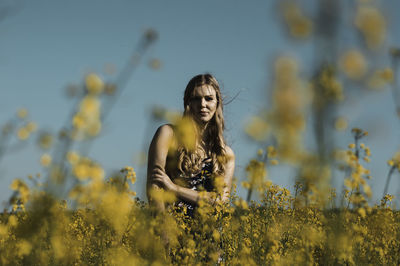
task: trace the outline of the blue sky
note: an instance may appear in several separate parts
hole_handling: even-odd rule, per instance
[[[257,144],[249,140],[242,131],[245,120],[270,104],[266,88],[271,84],[270,73],[272,60],[282,53],[295,56],[304,70],[305,77],[309,73],[312,60],[313,46],[308,42],[290,41],[279,18],[276,7],[277,1],[254,0],[246,2],[237,0],[173,1],[151,0],[147,1],[119,0],[54,1],[47,0],[27,1],[6,1],[5,5],[15,6],[15,10],[0,22],[0,92],[0,124],[4,124],[21,107],[27,108],[31,119],[41,128],[56,132],[66,121],[74,102],[65,96],[65,87],[71,84],[81,84],[85,73],[97,72],[106,80],[112,80],[112,76],[104,74],[104,65],[113,64],[120,70],[131,54],[134,46],[147,28],[154,28],[160,37],[143,59],[142,63],[128,84],[116,106],[109,115],[102,136],[97,139],[89,155],[102,164],[108,173],[128,165],[133,166],[140,175],[134,188],[143,199],[144,171],[133,159],[150,140],[160,122],[151,121],[149,112],[154,105],[160,105],[173,110],[182,110],[183,91],[190,78],[199,73],[210,72],[215,75],[222,85],[222,91],[228,100],[241,90],[240,95],[231,103],[225,106],[226,132],[228,143],[236,153],[236,175],[240,181],[245,178],[244,169],[250,158],[254,156],[258,148]],[[381,196],[388,168],[386,162],[399,148],[399,121],[395,115],[390,89],[386,88],[381,91],[364,93],[354,90],[339,107],[339,113],[347,116],[350,127],[361,127],[371,132],[365,142],[371,147],[372,155],[369,167],[374,178],[370,181],[376,197]],[[8,187],[12,179],[42,172],[39,160],[42,152],[29,142],[24,149],[8,155],[0,162],[0,201],[6,200],[11,193]],[[291,189],[294,175],[288,168],[277,167],[269,172],[269,177],[273,182]],[[393,10],[398,10],[399,4],[394,1],[387,1],[384,6],[388,20],[393,26],[398,22]],[[343,148],[352,141],[350,131],[335,133],[337,145]],[[400,46],[400,41],[395,28],[389,28],[390,35],[384,47]],[[399,176],[394,176],[389,192],[400,196]],[[343,32],[343,47],[351,47],[354,31]],[[162,66],[158,71],[150,68],[147,63],[154,58],[161,60]],[[383,66],[388,65],[387,53],[377,62]],[[241,188],[238,194],[245,195],[245,191]]]

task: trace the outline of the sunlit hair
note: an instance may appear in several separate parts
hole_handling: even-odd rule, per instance
[[[190,108],[190,104],[192,97],[195,88],[205,85],[208,85],[215,89],[216,94],[217,106],[216,111],[212,119],[208,122],[204,131],[204,140],[200,139],[198,134],[196,134],[196,148],[191,150],[181,144],[178,150],[178,168],[181,174],[187,177],[200,171],[202,167],[202,161],[207,158],[211,158],[213,166],[213,174],[222,175],[225,171],[226,153],[225,148],[225,141],[223,135],[224,127],[223,106],[221,94],[219,85],[216,79],[210,74],[201,74],[192,78],[187,85],[184,94],[184,116],[189,117],[193,117]],[[190,119],[195,125],[194,119]]]

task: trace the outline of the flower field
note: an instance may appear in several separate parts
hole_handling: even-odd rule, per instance
[[[378,206],[370,206],[363,204],[354,208],[341,208],[323,207],[316,201],[310,198],[305,205],[303,188],[299,185],[296,191],[297,195],[291,195],[288,190],[266,182],[260,192],[260,202],[247,202],[233,195],[230,204],[217,203],[214,207],[202,201],[195,220],[190,219],[181,211],[171,209],[168,213],[155,215],[146,203],[133,199],[127,184],[135,181],[135,174],[132,168],[124,168],[124,178],[106,182],[93,178],[84,186],[77,187],[70,195],[79,204],[72,210],[66,207],[66,202],[58,200],[52,196],[43,192],[29,190],[22,181],[15,185],[19,191],[29,197],[25,209],[2,214],[0,220],[0,258],[2,264],[25,265],[69,265],[74,264],[97,265],[101,264],[114,265],[148,265],[183,264],[198,265],[209,264],[232,265],[285,265],[289,264],[306,265],[397,265],[400,260],[400,213],[390,208],[391,196],[387,195]],[[326,205],[334,204],[335,198],[333,191]],[[352,198],[346,196],[346,201]]]
[[[349,124],[349,119],[339,111],[347,97],[391,89],[396,113],[400,111],[398,76],[400,48],[388,46],[389,25],[377,1],[352,1],[349,17],[342,20],[329,10],[339,10],[338,1],[321,0],[314,11],[301,1],[281,1],[277,7],[283,30],[292,43],[313,45],[314,61],[307,70],[296,56],[285,54],[276,55],[271,63],[268,87],[268,100],[257,114],[250,114],[243,129],[246,137],[259,148],[253,159],[249,159],[244,168],[244,176],[235,176],[229,203],[220,201],[224,184],[218,176],[214,177],[213,203],[200,200],[193,219],[188,216],[185,209],[174,207],[175,196],[161,189],[154,195],[170,205],[166,212],[159,213],[131,189],[138,178],[133,167],[127,166],[115,173],[107,173],[97,161],[89,156],[92,145],[103,131],[108,115],[118,101],[144,55],[158,39],[156,30],[146,30],[126,66],[110,81],[93,72],[86,74],[81,85],[68,87],[67,93],[75,102],[65,124],[55,133],[42,130],[29,116],[29,111],[22,107],[6,124],[1,124],[0,145],[0,164],[3,158],[35,138],[42,155],[40,161],[44,173],[16,179],[9,186],[13,192],[0,215],[0,265],[367,265],[400,265],[400,213],[390,186],[394,176],[400,172],[400,151],[387,158],[388,171],[377,178],[385,181],[383,195],[373,195],[377,191],[371,184],[372,175],[369,166],[372,151],[368,145],[369,132]],[[193,132],[179,113],[157,106],[151,113],[153,120],[175,124],[184,144],[192,142]],[[277,165],[293,169],[293,186],[285,188],[273,183],[270,174]],[[348,132],[353,139],[344,147],[336,141],[334,132]],[[355,37],[350,43],[341,43],[342,35]],[[161,62],[154,58],[150,65],[155,69],[160,68]],[[239,196],[239,190],[248,195],[244,198]],[[340,189],[333,185],[333,181],[339,182]],[[305,135],[312,137],[312,146]]]

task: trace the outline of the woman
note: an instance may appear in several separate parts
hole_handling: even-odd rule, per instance
[[[227,201],[229,197],[235,163],[233,150],[226,145],[223,135],[224,124],[222,98],[217,80],[209,73],[192,77],[185,90],[184,97],[184,111],[182,120],[186,126],[173,125],[167,124],[160,126],[154,136],[149,149],[147,180],[147,193],[150,204],[155,206],[161,211],[165,210],[165,203],[155,193],[161,193],[160,189],[172,192],[178,200],[175,204],[179,206],[187,206],[188,215],[192,216],[201,195],[207,200],[212,201],[211,193],[216,190],[215,178],[223,178],[224,184],[219,200]],[[185,129],[194,132],[188,135]],[[200,195],[199,191],[207,191]],[[186,141],[192,137],[192,141]]]

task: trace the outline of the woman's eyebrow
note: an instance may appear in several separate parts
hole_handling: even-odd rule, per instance
[[[206,95],[196,95],[192,96],[192,98],[196,98],[207,97],[214,97],[214,95],[212,94],[208,94]]]

